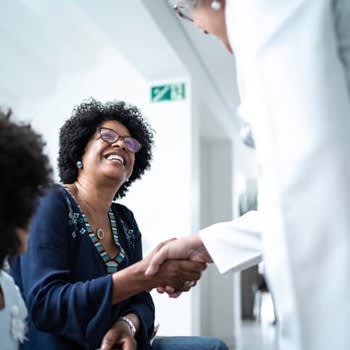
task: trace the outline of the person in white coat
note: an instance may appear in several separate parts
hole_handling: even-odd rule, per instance
[[[280,345],[282,350],[350,350],[350,336],[348,329],[350,322],[350,143],[348,134],[350,130],[350,0],[185,0],[177,2],[177,11],[181,17],[192,20],[203,30],[219,37],[227,49],[235,54],[241,100],[241,112],[252,124],[258,158],[263,170],[259,186],[259,215],[252,214],[238,222],[218,224],[203,230],[198,234],[171,242],[160,250],[151,263],[148,273],[152,274],[166,258],[190,258],[208,261],[212,258],[221,272],[234,268],[241,269],[260,258],[260,244],[263,253],[267,276],[275,298],[280,324]]]

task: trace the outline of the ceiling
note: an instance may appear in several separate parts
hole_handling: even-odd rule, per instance
[[[237,88],[235,67],[234,60],[234,56],[227,51],[219,40],[213,36],[209,35],[204,35],[202,31],[188,21],[184,21],[177,17],[179,21],[185,29],[185,34],[189,39],[194,50],[196,51],[202,62],[203,68],[213,81],[217,89],[219,90],[222,97],[229,109],[235,108],[239,102],[238,92]]]
[[[198,96],[196,103],[200,103],[200,110],[204,112],[201,121],[201,132],[204,137],[213,138],[231,138],[237,131],[238,119],[235,112],[238,96],[235,82],[234,59],[215,38],[204,35],[196,28],[178,19],[167,0],[62,0],[58,1],[36,0],[12,0],[0,3],[0,37],[1,43],[0,72],[1,80],[7,84],[0,84],[0,96],[11,96],[14,102],[19,96],[44,92],[55,88],[57,77],[63,74],[73,74],[86,70],[96,62],[100,48],[108,46],[118,51],[149,81],[189,77],[193,83],[193,88]]]
[[[202,135],[208,138],[231,138],[236,135],[239,128],[240,122],[236,113],[236,108],[239,101],[236,80],[234,56],[228,53],[217,39],[209,35],[205,35],[197,28],[189,22],[181,20],[173,10],[168,0],[142,0],[145,6],[157,24],[160,33],[166,37],[174,50],[174,54],[179,58],[185,67],[188,73],[193,79],[198,81],[196,87],[202,97],[200,101],[202,105],[201,109],[211,111],[202,118]]]

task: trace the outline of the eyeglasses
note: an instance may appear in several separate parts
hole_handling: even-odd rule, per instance
[[[194,21],[194,20],[191,15],[190,10],[186,7],[184,6],[174,5],[173,8],[177,14],[180,18],[184,19],[193,23]],[[203,31],[204,34],[209,34],[208,31],[204,30]]]
[[[100,134],[101,139],[110,144],[112,144],[118,141],[119,140],[123,140],[124,143],[129,152],[137,153],[141,148],[143,146],[134,138],[130,136],[122,136],[113,130],[108,128],[107,128],[102,127],[98,129]]]
[[[173,8],[177,14],[177,15],[183,19],[187,20],[191,22],[194,22],[193,18],[192,18],[190,13],[187,7],[176,5],[174,5]]]

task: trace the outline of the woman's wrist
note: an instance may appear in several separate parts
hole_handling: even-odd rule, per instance
[[[130,332],[134,338],[137,332],[136,327],[129,317],[123,316],[118,319],[118,322],[122,322],[126,324],[130,331]]]
[[[129,313],[121,317],[120,318],[119,320],[128,324],[130,330],[134,336],[139,332],[141,325],[140,320],[137,314],[135,313]]]
[[[112,295],[113,304],[116,304],[138,293],[152,289],[157,286],[157,282],[153,276],[150,277],[145,275],[145,272],[147,268],[147,264],[142,260],[122,270],[117,272],[112,275],[113,291],[113,297]]]

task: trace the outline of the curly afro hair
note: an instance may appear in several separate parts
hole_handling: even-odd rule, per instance
[[[6,256],[11,255],[15,255],[18,251],[20,244],[16,234],[16,228],[27,229],[38,202],[39,197],[44,194],[44,190],[51,182],[52,171],[50,167],[48,157],[43,153],[44,143],[41,136],[34,131],[29,124],[15,124],[9,120],[11,112],[5,114],[0,109],[0,182],[2,187],[0,197],[0,268],[2,267]]]
[[[71,116],[64,124],[60,130],[58,166],[60,179],[65,184],[69,184],[76,181],[78,174],[76,162],[82,159],[86,146],[95,132],[105,121],[114,120],[121,123],[129,130],[130,134],[138,140],[142,145],[141,150],[135,154],[135,162],[133,172],[128,181],[123,184],[117,192],[114,199],[123,197],[126,193],[133,182],[144,174],[145,170],[149,169],[152,157],[153,131],[137,107],[121,101],[115,101],[103,103],[90,98],[74,108]]]

